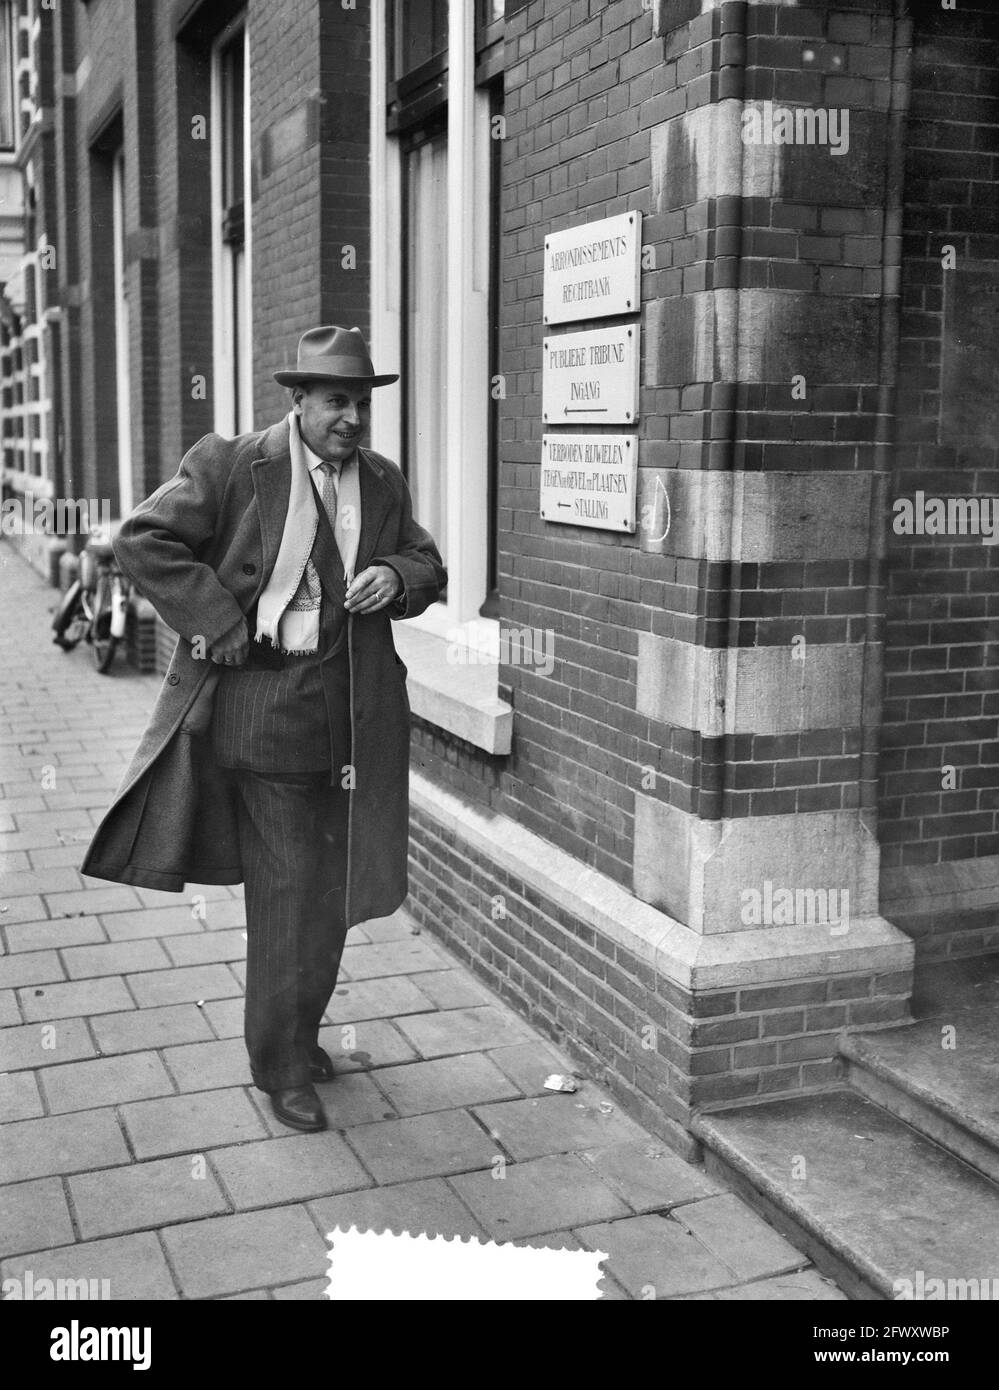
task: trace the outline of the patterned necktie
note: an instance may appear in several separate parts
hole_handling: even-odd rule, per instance
[[[331,527],[335,535],[338,509],[338,473],[333,464],[324,461],[321,466],[323,476],[321,494],[323,503],[329,519]]]
[[[310,557],[307,561],[298,589],[289,605],[289,610],[302,611],[315,611],[320,608],[322,591],[320,578]],[[333,465],[324,461],[321,465],[322,475],[320,495],[335,535],[338,506],[338,475]]]

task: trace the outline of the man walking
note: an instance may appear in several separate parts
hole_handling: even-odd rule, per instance
[[[180,639],[149,727],[81,869],[92,876],[181,892],[186,883],[245,883],[247,926],[246,1041],[254,1083],[269,1094],[276,1117],[298,1130],[318,1131],[327,1124],[314,1082],[332,1078],[332,1062],[317,1044],[321,1019],[334,988],[348,927],[395,911],[407,892],[409,712],[404,668],[395,653],[390,620],[415,616],[438,598],[447,576],[433,538],[414,521],[407,484],[395,464],[359,445],[369,420],[372,389],[399,379],[375,373],[360,331],[333,326],[316,329],[301,337],[296,369],[273,374],[294,393],[291,414],[268,430],[227,440],[209,434],[185,456],[178,473],[127,518],[114,545],[119,564]]]

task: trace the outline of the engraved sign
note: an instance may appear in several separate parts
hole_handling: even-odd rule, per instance
[[[635,532],[638,442],[635,436],[603,434],[544,434],[543,440],[541,475],[540,514],[545,521],[624,532]]]
[[[558,335],[545,338],[543,346],[543,419],[546,424],[634,424],[638,414],[639,386],[639,331],[636,325]]]
[[[544,323],[554,324],[640,312],[641,213],[631,212],[550,234],[545,240],[544,265]]]

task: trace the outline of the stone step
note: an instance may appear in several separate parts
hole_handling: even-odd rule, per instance
[[[991,1280],[983,1297],[999,1296],[999,1186],[897,1117],[857,1093],[846,1089],[704,1114],[696,1118],[693,1129],[706,1148],[706,1168],[727,1182],[855,1299],[894,1299],[899,1280],[918,1288],[932,1280]]]
[[[908,1027],[876,1033],[846,1035],[839,1049],[847,1064],[849,1081],[856,1090],[999,1183],[999,1045],[996,1038],[995,1009],[971,1011],[946,1011]]]

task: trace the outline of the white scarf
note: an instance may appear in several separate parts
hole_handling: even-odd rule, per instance
[[[297,416],[293,410],[288,416],[291,475],[289,502],[275,567],[258,603],[255,641],[267,640],[287,654],[313,653],[318,651],[321,589],[310,558],[319,522],[317,507],[322,504],[312,484],[306,450],[300,434]],[[357,466],[341,469],[336,522],[334,533],[348,581],[353,577],[360,532],[360,490]]]

